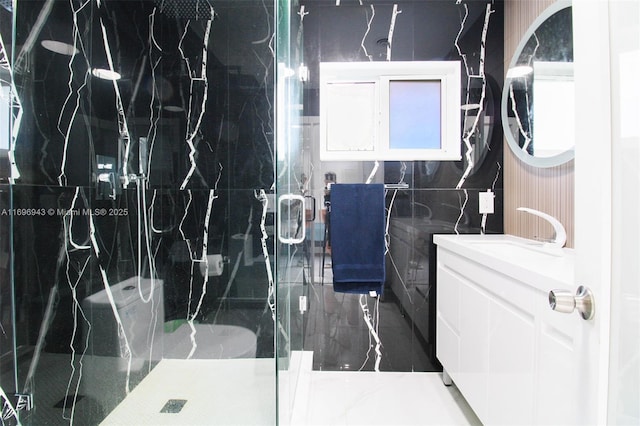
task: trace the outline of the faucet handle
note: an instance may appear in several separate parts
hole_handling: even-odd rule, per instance
[[[545,243],[553,247],[562,248],[566,243],[566,232],[564,226],[555,218],[547,214],[534,209],[523,207],[518,207],[517,210],[532,214],[542,218],[549,222],[553,227],[555,234],[554,238],[550,243]]]

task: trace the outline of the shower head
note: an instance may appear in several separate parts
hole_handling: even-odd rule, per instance
[[[213,13],[213,7],[209,0],[154,0],[157,5],[158,5],[160,12],[171,18],[190,20],[211,20]]]
[[[0,0],[0,6],[4,8],[10,12],[12,11],[12,0]]]

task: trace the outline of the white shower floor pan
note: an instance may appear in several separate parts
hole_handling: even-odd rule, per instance
[[[208,425],[275,425],[275,363],[273,359],[195,359],[185,360],[165,359],[159,362],[143,381],[119,404],[101,424],[110,426],[119,425],[187,426]]]

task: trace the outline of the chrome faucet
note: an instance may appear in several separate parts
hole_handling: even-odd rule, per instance
[[[565,246],[567,237],[565,229],[563,225],[555,218],[547,214],[534,209],[524,207],[520,207],[516,210],[525,212],[542,218],[549,222],[553,227],[555,234],[554,238],[548,242],[544,242],[544,245],[549,247],[556,248],[561,248]]]

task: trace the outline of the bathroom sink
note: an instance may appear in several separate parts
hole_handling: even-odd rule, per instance
[[[558,284],[565,283],[572,283],[574,274],[574,250],[569,248],[561,248],[538,241],[502,234],[479,235],[475,234],[466,234],[462,235],[434,235],[434,241],[438,246],[451,252],[470,259],[518,279],[537,286],[550,280]]]
[[[489,239],[482,241],[475,241],[471,243],[482,247],[483,249],[491,251],[504,256],[528,256],[540,254],[547,256],[560,257],[566,256],[567,252],[560,248],[539,241],[524,239],[513,240],[505,238],[498,239],[500,240]]]

